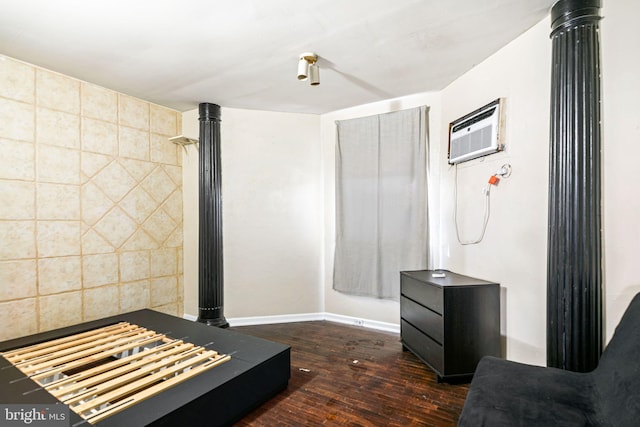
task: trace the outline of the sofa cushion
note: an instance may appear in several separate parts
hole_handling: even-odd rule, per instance
[[[489,426],[493,427],[506,426],[596,426],[607,425],[598,416],[597,402],[593,402],[594,390],[593,375],[578,373],[552,368],[541,367],[512,362],[487,356],[480,361],[474,375],[458,426]]]

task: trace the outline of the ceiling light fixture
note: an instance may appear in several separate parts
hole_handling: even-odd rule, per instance
[[[299,58],[298,67],[298,74],[297,76],[298,80],[305,80],[309,79],[311,86],[319,85],[320,82],[319,77],[319,67],[317,64],[318,56],[314,53],[308,52],[300,54]]]

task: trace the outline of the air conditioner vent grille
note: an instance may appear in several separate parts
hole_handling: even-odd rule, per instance
[[[449,142],[449,163],[453,164],[473,159],[500,151],[504,148],[501,141],[502,115],[503,99],[498,99],[450,123]]]

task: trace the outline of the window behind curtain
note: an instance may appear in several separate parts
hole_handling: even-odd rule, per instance
[[[427,165],[427,140],[428,106],[386,114],[336,122],[337,130],[336,157],[336,243],[334,265],[334,289],[345,293],[399,300],[399,271],[427,268],[428,254]]]

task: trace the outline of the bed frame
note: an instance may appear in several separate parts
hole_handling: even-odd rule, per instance
[[[222,426],[231,424],[288,386],[290,375],[290,347],[258,338],[145,309],[7,341],[0,343],[0,404],[37,405],[69,405],[70,426],[88,427],[94,425],[101,427],[148,426]],[[82,397],[95,389],[102,390],[111,403],[95,409],[81,410],[95,406],[96,397]],[[140,375],[124,364],[125,358],[144,365],[144,373]],[[134,378],[121,391],[111,386],[127,376]],[[81,391],[79,397],[69,397],[68,385]],[[154,352],[161,354],[153,364],[148,362]],[[106,381],[96,385],[101,375]],[[119,346],[114,350],[113,342]]]

